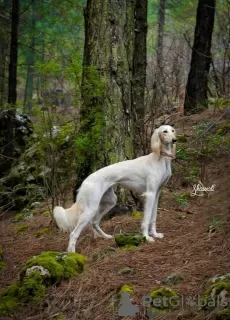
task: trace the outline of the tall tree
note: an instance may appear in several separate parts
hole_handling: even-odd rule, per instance
[[[190,68],[186,89],[184,109],[186,114],[194,113],[207,107],[208,76],[210,67],[211,59],[211,50],[212,36],[214,24],[215,10],[216,0],[199,0],[197,10],[195,33],[194,38],[194,42],[192,50],[192,56]]]
[[[135,146],[134,140],[139,139],[140,129],[144,121],[144,99],[146,63],[146,39],[147,17],[147,1],[111,0],[100,0],[96,1],[88,0],[85,12],[85,37],[84,60],[82,88],[83,104],[81,111],[81,128],[79,136],[83,157],[82,164],[79,168],[77,187],[81,184],[82,180],[95,169],[121,159],[133,157],[140,145],[140,139]]]
[[[2,106],[7,100],[8,92],[7,83],[6,78],[7,80],[7,59],[9,55],[9,41],[10,27],[10,23],[11,21],[8,13],[10,10],[10,6],[9,1],[5,0],[0,4],[0,30],[1,28],[0,37],[0,106]]]
[[[17,99],[17,70],[18,48],[18,38],[19,16],[19,0],[12,0],[11,15],[11,31],[10,54],[9,69],[8,92],[8,103],[10,104],[11,108],[9,111],[8,132],[7,137],[7,145],[5,150],[6,156],[11,158],[13,154],[14,148],[14,128],[15,124],[14,120],[15,112],[15,107]]]
[[[145,121],[145,108],[144,104],[145,100],[146,76],[147,56],[146,52],[147,48],[146,42],[147,40],[147,0],[136,0],[135,13],[135,28],[134,51],[133,57],[132,84],[132,114],[134,129],[134,137],[133,146],[134,156],[142,155],[146,153],[144,139],[144,134]]]
[[[17,70],[18,48],[18,38],[19,16],[19,0],[12,0],[11,19],[11,33],[10,54],[9,71],[8,92],[8,103],[14,105],[16,104],[17,96]]]
[[[32,1],[31,8],[31,21],[30,23],[32,35],[31,34],[30,47],[28,48],[27,59],[27,74],[25,91],[24,98],[24,110],[30,113],[32,109],[32,99],[33,95],[34,79],[34,72],[35,52],[35,40],[36,20],[36,12],[35,1]]]
[[[162,91],[164,92],[162,79],[164,78],[163,69],[163,44],[164,36],[165,20],[166,0],[159,0],[158,3],[158,20],[157,41],[157,50],[156,48],[157,53],[155,77],[153,85],[153,105],[159,105],[160,102],[162,97]]]

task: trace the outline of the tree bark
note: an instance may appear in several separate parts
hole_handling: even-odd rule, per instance
[[[190,68],[186,89],[184,109],[186,114],[196,113],[197,111],[205,109],[207,106],[208,77],[211,61],[211,48],[213,28],[214,26],[215,8],[216,0],[199,0],[197,11],[195,33],[194,38],[194,42],[192,50],[192,56]]]
[[[32,12],[31,19],[31,24],[32,32],[33,32],[31,41],[30,48],[28,48],[27,64],[28,64],[25,90],[24,99],[24,108],[26,112],[31,113],[32,109],[33,88],[34,86],[34,68],[33,70],[35,59],[35,50],[34,52],[35,46],[35,34],[34,34],[36,27],[35,3],[35,1],[34,0],[31,5]]]
[[[17,69],[18,47],[18,37],[19,15],[19,0],[12,0],[11,21],[11,36],[10,53],[9,72],[8,93],[8,103],[14,105],[16,104],[17,96]]]
[[[82,182],[92,171],[108,164],[128,158],[133,158],[134,154],[138,153],[137,149],[140,147],[139,134],[144,121],[144,101],[146,62],[147,3],[148,1],[134,0],[88,0],[85,12],[85,40],[82,91],[83,105],[80,113],[81,119],[81,125],[79,137],[85,145],[82,150],[82,163],[78,171],[78,180],[76,188],[80,186]]]
[[[146,147],[144,142],[145,112],[145,104],[144,106],[145,99],[146,77],[147,55],[147,48],[146,44],[147,38],[147,0],[136,0],[135,15],[135,35],[134,46],[132,78],[132,114],[134,129],[134,134],[133,149],[135,157],[142,155],[146,153]]]
[[[157,42],[157,57],[156,70],[155,77],[153,85],[153,100],[152,105],[155,106],[159,106],[160,102],[162,99],[162,91],[164,92],[163,84],[162,79],[164,78],[163,69],[163,42],[164,36],[165,16],[166,0],[159,0],[158,5],[158,21]]]
[[[9,70],[8,93],[8,102],[11,107],[9,111],[9,119],[7,139],[6,154],[7,157],[12,158],[13,153],[14,149],[14,138],[15,125],[14,121],[16,104],[17,98],[17,69],[18,47],[18,37],[19,15],[19,0],[12,0],[11,17],[11,32],[10,55]]]
[[[10,4],[9,6],[9,1],[5,0],[4,0],[2,5],[2,9],[4,9],[0,11],[1,15],[0,16],[0,29],[6,31],[0,33],[0,106],[7,102],[8,93],[7,80],[7,72],[8,74],[7,65],[7,58],[9,55],[9,42],[10,24],[10,20],[9,13],[8,15]]]

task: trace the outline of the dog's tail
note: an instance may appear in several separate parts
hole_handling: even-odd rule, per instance
[[[63,231],[67,231],[71,232],[74,229],[78,222],[79,216],[81,212],[81,210],[79,210],[79,206],[75,203],[68,209],[64,209],[63,207],[57,206],[54,208],[53,212],[53,216],[59,229],[60,229]]]

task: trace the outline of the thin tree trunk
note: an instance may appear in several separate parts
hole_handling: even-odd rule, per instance
[[[207,106],[208,78],[209,71],[211,62],[211,48],[213,28],[214,26],[215,8],[216,0],[199,0],[197,10],[195,33],[194,38],[194,42],[192,50],[192,56],[190,68],[186,89],[184,109],[186,114],[196,113],[197,111],[205,109]]]
[[[7,72],[8,74],[7,65],[7,58],[9,55],[9,43],[10,23],[11,22],[9,16],[6,12],[9,12],[10,8],[9,1],[4,0],[2,6],[3,9],[1,13],[2,13],[0,17],[0,28],[6,32],[0,32],[0,106],[2,106],[7,100],[8,93],[7,80]]]
[[[17,96],[17,69],[18,47],[18,37],[19,15],[19,0],[12,0],[11,21],[11,34],[10,55],[9,71],[8,94],[8,103],[14,105],[16,104]]]
[[[136,0],[135,15],[135,38],[134,45],[133,64],[132,97],[132,106],[133,128],[133,134],[135,138],[133,142],[134,156],[136,157],[142,155],[146,153],[146,147],[144,143],[144,134],[145,104],[145,99],[146,77],[147,55],[147,48],[146,44],[147,36],[147,0]]]
[[[15,109],[17,98],[17,69],[18,47],[18,37],[19,15],[19,0],[12,0],[11,19],[11,32],[10,55],[9,71],[8,94],[8,103],[11,105],[11,109],[9,111],[9,119],[7,140],[6,155],[11,159],[13,154],[14,146],[14,125]]]
[[[164,92],[163,84],[162,79],[164,78],[163,71],[163,42],[164,36],[165,16],[166,0],[159,0],[158,5],[158,22],[157,43],[157,56],[156,73],[153,86],[153,105],[159,105],[162,95],[162,91]]]

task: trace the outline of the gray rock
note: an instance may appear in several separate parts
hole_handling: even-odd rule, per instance
[[[182,276],[178,274],[172,274],[170,275],[163,280],[162,279],[162,283],[167,285],[172,284],[177,284],[183,281],[184,280]]]

